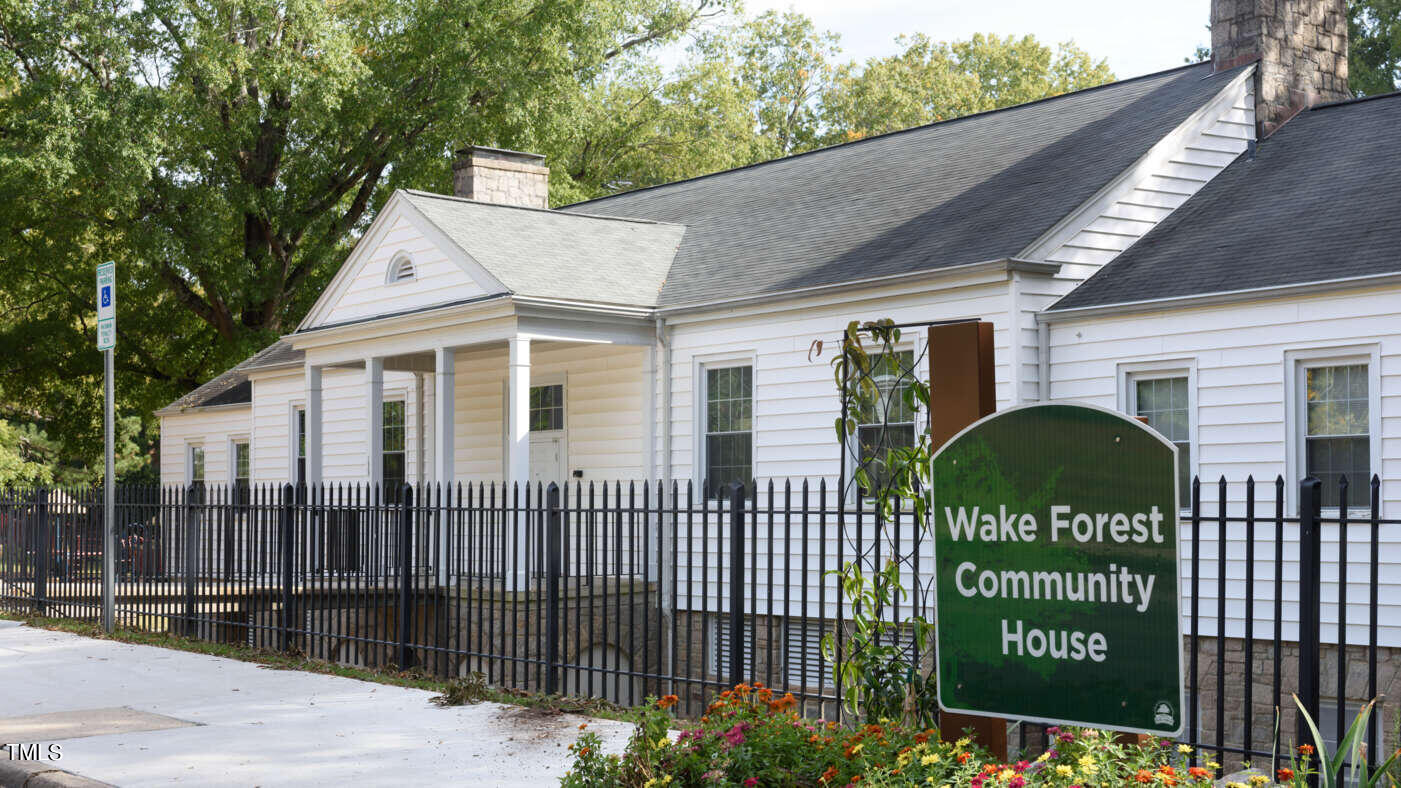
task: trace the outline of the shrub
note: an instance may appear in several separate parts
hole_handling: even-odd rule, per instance
[[[683,729],[673,740],[668,731],[672,719],[666,709],[676,701],[673,695],[647,704],[627,748],[621,756],[600,753],[598,736],[586,732],[571,749],[576,760],[561,783],[566,786],[623,786],[627,788],[656,788],[660,786],[860,786],[953,785],[980,788],[1016,788],[1034,786],[1110,785],[1211,786],[1214,770],[1185,764],[1186,755],[1164,741],[1146,745],[1116,743],[1110,734],[1080,729],[1052,729],[1052,748],[1035,760],[997,764],[967,738],[943,740],[934,729],[916,729],[898,721],[882,720],[851,728],[830,721],[802,719],[793,709],[798,703],[790,694],[781,696],[757,683],[725,691],[709,707],[697,725]]]

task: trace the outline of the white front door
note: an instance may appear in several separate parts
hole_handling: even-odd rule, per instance
[[[532,484],[538,483],[547,487],[550,483],[556,483],[562,486],[566,483],[566,443],[564,433],[557,431],[532,433],[530,440],[530,479]]]

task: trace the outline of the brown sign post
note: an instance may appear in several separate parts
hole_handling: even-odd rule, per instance
[[[993,323],[971,320],[933,326],[929,329],[930,389],[930,428],[932,449],[936,450],[970,424],[996,410],[994,371]],[[1007,758],[1007,721],[1000,718],[941,712],[941,730],[946,738],[954,737],[965,729],[971,729],[976,740],[1001,761]]]

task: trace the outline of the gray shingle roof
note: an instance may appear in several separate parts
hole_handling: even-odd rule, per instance
[[[288,365],[300,364],[304,358],[305,352],[293,349],[288,342],[278,340],[234,367],[217,376],[171,403],[157,412],[172,412],[193,408],[250,403],[252,386],[247,376],[250,371]]]
[[[1139,241],[1052,307],[1056,310],[1280,286],[1401,272],[1401,223],[1396,195],[1401,192],[1401,156],[1397,147],[1397,129],[1401,127],[1401,93],[1322,106],[1296,116],[1259,145],[1254,159],[1244,154]]]
[[[687,228],[676,224],[626,218],[603,217],[500,205],[417,191],[405,191],[410,202],[515,295],[644,306],[654,306]]]
[[[1212,75],[1210,64],[1197,64],[1028,104],[939,123],[716,174],[573,205],[562,210],[650,219],[684,224],[689,228],[661,294],[660,305],[673,305],[914,272],[1015,256],[1134,162],[1239,74],[1239,69]]]

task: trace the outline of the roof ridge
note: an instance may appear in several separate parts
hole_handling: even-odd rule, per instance
[[[1357,97],[1330,102],[1322,103],[1310,106],[1310,111],[1320,110],[1353,105],[1375,100],[1401,97],[1401,90],[1395,90],[1390,92]]]
[[[544,213],[552,215],[576,218],[591,218],[640,224],[679,227],[685,228],[687,225],[680,223],[614,215],[568,212],[550,208],[539,208],[531,206],[518,206],[479,200],[452,195],[441,194],[417,189],[403,188],[399,190],[407,194],[479,206]]]
[[[1165,75],[1174,72],[1187,70],[1210,64],[1210,61],[1200,61],[1153,72],[1018,104],[1006,106],[895,130],[854,140],[795,153],[780,157],[682,179],[589,199],[567,205],[562,208],[586,205],[591,203],[706,179],[730,173],[752,169],[829,151],[945,125],[1041,104]],[[1217,72],[1206,75],[1203,79],[1214,76]],[[1225,73],[1237,69],[1228,69]]]

